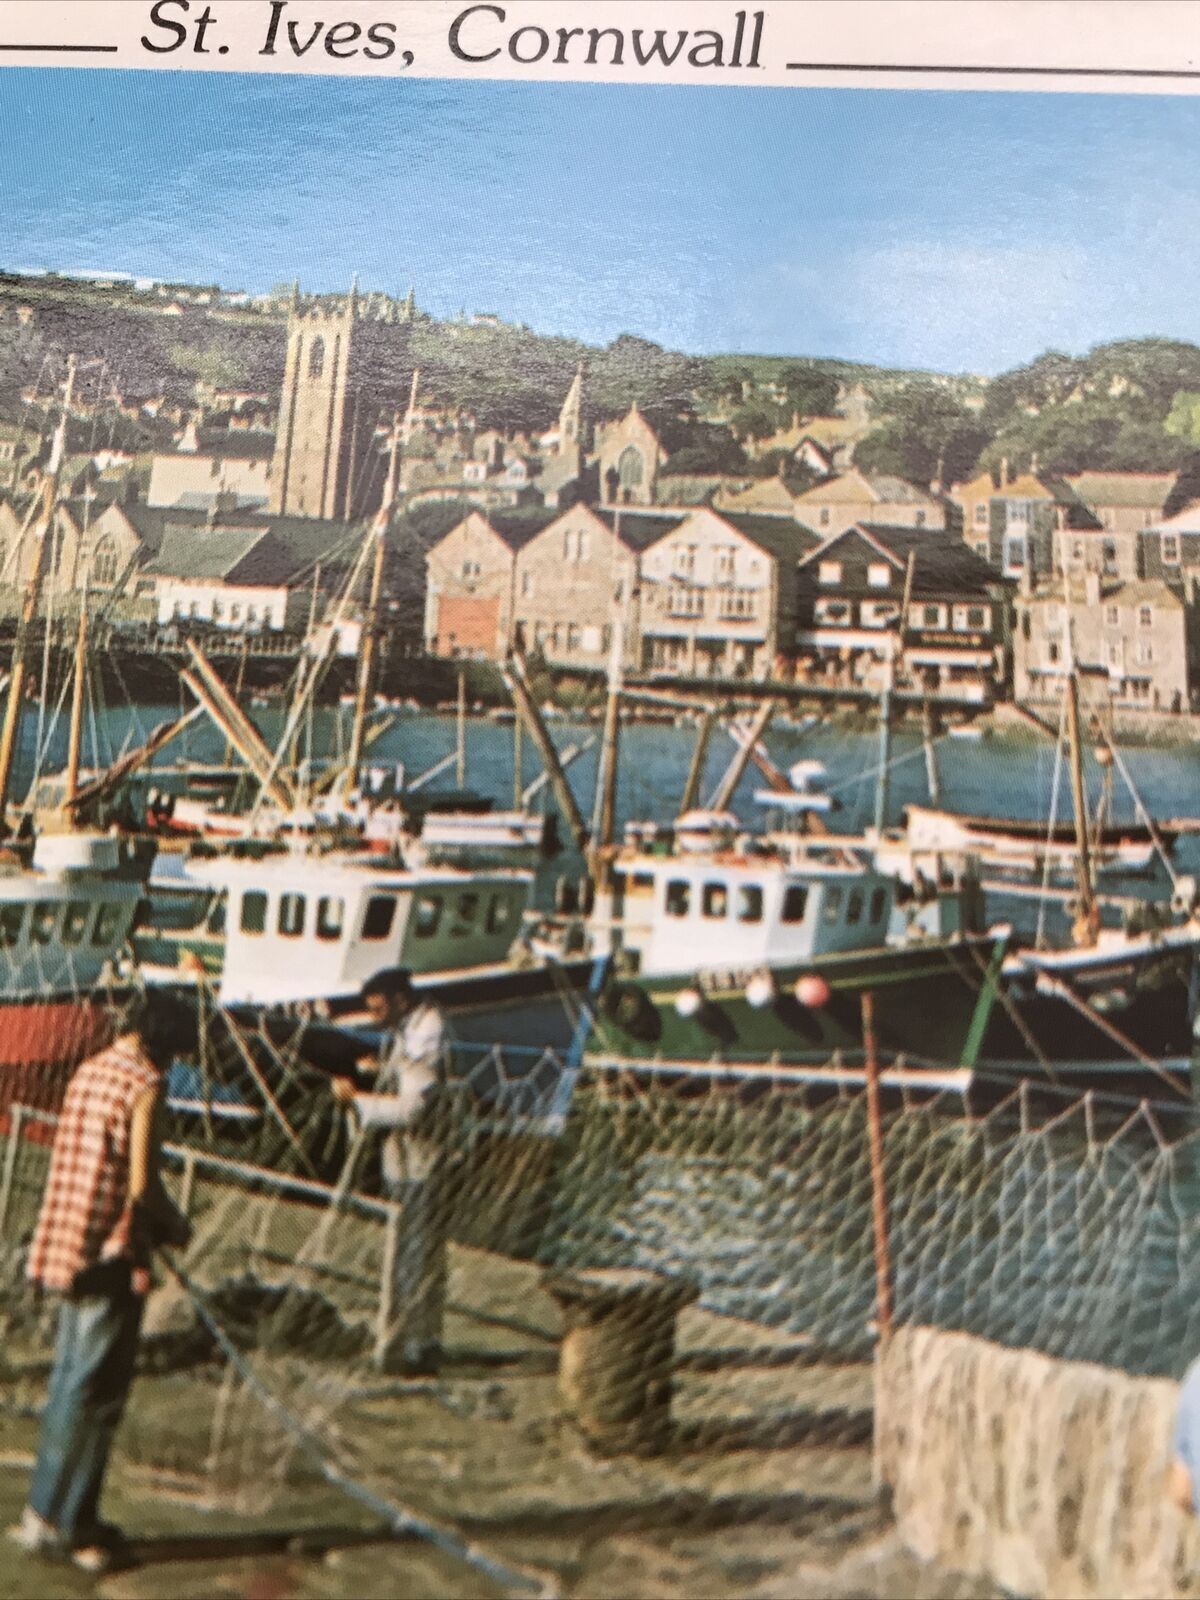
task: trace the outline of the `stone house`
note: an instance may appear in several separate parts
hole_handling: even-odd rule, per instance
[[[470,655],[503,661],[512,644],[517,551],[554,518],[554,512],[508,513],[473,510],[434,544],[426,554],[426,587],[424,633],[427,650],[440,656]]]
[[[1188,710],[1196,682],[1197,652],[1195,613],[1175,588],[1160,579],[1106,582],[1100,574],[1091,571],[1080,580],[1070,578],[1053,582],[1018,598],[1014,626],[1014,694],[1018,700],[1058,701],[1072,657],[1080,671],[1106,679],[1108,697],[1115,706],[1173,710]]]
[[[870,475],[854,466],[839,475],[817,484],[793,498],[794,516],[824,538],[865,520],[885,525],[942,530],[946,523],[945,507],[942,502],[926,491],[902,479],[887,475]]]
[[[665,531],[644,550],[641,561],[640,656],[642,669],[696,677],[763,679],[783,668],[790,659],[797,620],[797,562],[818,542],[811,530],[779,516],[720,513],[711,508],[699,508]]]
[[[288,626],[295,580],[303,559],[267,527],[232,529],[205,524],[198,527],[167,526],[160,549],[143,570],[143,579],[153,579],[157,620],[162,625],[187,619],[238,632],[281,631]]]
[[[626,664],[632,666],[639,661],[641,556],[645,550],[683,520],[678,512],[627,510],[617,507],[592,508],[579,504],[562,513],[525,543],[517,553],[515,566],[514,637],[526,650],[540,652],[547,660],[566,665],[604,667],[609,660],[613,627],[620,623]]]
[[[206,430],[193,427],[185,432],[179,451],[155,453],[152,458],[147,503],[153,507],[186,507],[204,509],[229,496],[238,507],[266,507],[270,497],[274,435],[250,430]]]
[[[993,699],[1006,673],[1007,593],[988,564],[949,532],[929,534],[914,528],[859,524],[831,536],[799,562],[797,666],[840,682],[882,689],[889,657],[895,664],[899,683],[976,703]]]
[[[783,479],[782,473],[771,477],[754,480],[740,488],[721,488],[714,495],[711,502],[715,509],[722,511],[780,515],[796,521],[796,496]]]
[[[1065,480],[1032,471],[1010,479],[1005,464],[997,475],[985,470],[965,484],[952,487],[949,497],[960,513],[962,539],[1004,576],[1014,579],[1026,575],[1034,580],[1054,573],[1058,556],[1057,535],[1068,533],[1100,531],[1100,521]]]

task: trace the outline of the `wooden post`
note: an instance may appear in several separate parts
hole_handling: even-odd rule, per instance
[[[16,1166],[23,1129],[24,1107],[19,1104],[10,1105],[8,1139],[5,1151],[3,1170],[0,1176],[0,1234],[6,1229],[15,1179]]]
[[[524,805],[523,756],[523,723],[519,715],[514,715],[513,756],[513,809],[520,811]]]
[[[557,803],[570,831],[574,845],[582,853],[587,850],[588,830],[569,784],[560,758],[528,687],[520,656],[514,655],[505,676],[515,707],[531,736],[550,782]]]
[[[374,1345],[374,1365],[385,1372],[389,1366],[395,1316],[394,1290],[395,1286],[395,1271],[400,1239],[400,1201],[389,1201],[387,1211],[380,1275],[379,1294]]]
[[[681,815],[695,808],[699,801],[705,764],[716,716],[715,707],[709,706],[704,710],[698,727],[690,765],[679,807]]]
[[[923,737],[924,755],[929,796],[931,804],[938,805],[940,798],[940,781],[934,737],[934,715],[929,701],[926,697],[923,708]]]
[[[879,1066],[874,1024],[873,994],[866,990],[861,997],[863,1037],[866,1062],[867,1107],[872,1199],[873,1232],[876,1278],[877,1327],[880,1341],[884,1342],[891,1337],[893,1319],[891,1270],[886,1195],[883,1138],[880,1099]]]
[[[777,702],[769,697],[764,701],[755,715],[741,745],[734,756],[709,804],[708,809],[720,812],[728,810],[758,742],[764,735],[767,727],[777,707]]]

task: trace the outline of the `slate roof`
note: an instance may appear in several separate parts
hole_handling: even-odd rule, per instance
[[[814,531],[803,523],[767,513],[759,514],[720,510],[714,513],[780,562],[796,561],[819,547],[822,541]]]
[[[913,577],[911,595],[915,597],[951,595],[989,597],[1002,581],[989,563],[956,535],[942,530],[918,529],[863,522],[835,534],[802,559],[814,565],[827,549],[832,559],[838,544],[860,532],[882,550],[891,555],[901,570],[906,569],[910,552],[913,557]],[[864,581],[863,593],[871,592]]]
[[[616,530],[619,521],[619,538],[629,549],[640,553],[682,524],[688,514],[677,509],[666,509],[659,511],[606,506],[588,508],[611,530]]]
[[[277,543],[289,552],[292,577],[319,561],[335,564],[350,559],[366,531],[359,525],[323,519],[282,516],[252,508],[231,509],[213,518],[210,510],[182,507],[151,507],[136,503],[120,505],[149,555],[157,559],[166,545],[171,562],[182,561],[182,546],[189,540],[205,540],[211,518],[216,539],[224,539],[226,549],[246,548],[269,530]]]
[[[274,452],[275,433],[265,430],[239,429],[235,430],[200,428],[197,433],[199,449],[195,454],[231,459],[269,459]]]
[[[1085,472],[1066,476],[1064,480],[1085,504],[1161,511],[1176,480],[1176,472],[1155,473]]]
[[[562,510],[542,507],[519,508],[477,511],[511,550],[517,552],[554,521],[564,514]]]

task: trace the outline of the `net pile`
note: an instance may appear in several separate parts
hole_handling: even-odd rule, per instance
[[[164,1156],[170,1188],[193,1222],[193,1241],[148,1308],[140,1382],[119,1446],[126,1480],[197,1514],[265,1527],[330,1522],[331,1493],[447,1562],[428,1591],[453,1593],[466,1572],[482,1594],[534,1589],[678,1593],[719,1585],[749,1593],[800,1592],[875,1552],[884,1527],[871,1483],[876,1282],[866,1096],[813,1090],[766,1069],[752,1081],[682,1079],[589,1057],[580,1069],[550,1054],[457,1045],[448,1057],[435,1137],[446,1154],[432,1224],[450,1239],[443,1363],[436,1375],[398,1378],[389,1368],[397,1210],[380,1183],[379,1150],[332,1100],[327,1079],[305,1063],[305,1023],[272,1039],[206,1007],[198,1063],[174,1074]],[[981,1119],[950,1098],[884,1102],[884,1172],[895,1323],[937,1327],[1140,1375],[1177,1377],[1200,1345],[1200,1132],[1153,1109],[1093,1098],[1048,1109],[1018,1091]],[[641,1272],[694,1288],[660,1359],[673,1394],[669,1431],[651,1447],[611,1451],[586,1443],[559,1386],[563,1274]],[[12,1414],[37,1405],[50,1328],[20,1284],[20,1259],[39,1201],[50,1126],[31,1118],[0,1146],[5,1401]],[[635,1349],[626,1364],[630,1391],[646,1392]]]

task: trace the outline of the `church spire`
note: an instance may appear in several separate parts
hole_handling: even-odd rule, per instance
[[[582,441],[584,401],[583,365],[580,361],[560,411],[558,429],[560,451],[572,444],[578,444]]]

